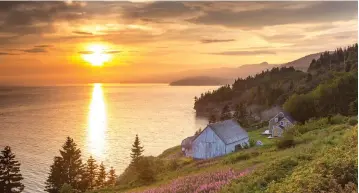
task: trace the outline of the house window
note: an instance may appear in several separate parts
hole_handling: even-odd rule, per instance
[[[280,121],[280,125],[283,126],[284,124],[284,122],[282,121]]]
[[[275,118],[275,122],[278,122],[278,118]]]

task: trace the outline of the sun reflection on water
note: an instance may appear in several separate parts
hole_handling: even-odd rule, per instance
[[[103,157],[106,139],[105,141],[105,134],[107,127],[107,120],[105,102],[103,94],[102,84],[96,83],[93,88],[92,97],[91,103],[89,107],[88,128],[88,143],[89,151],[94,157],[99,158]]]

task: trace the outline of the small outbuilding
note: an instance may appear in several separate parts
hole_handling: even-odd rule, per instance
[[[243,148],[244,145],[249,145],[249,138],[248,134],[236,121],[232,120],[226,120],[224,121],[218,122],[211,124],[207,125],[207,127],[197,136],[193,140],[191,144],[192,146],[192,157],[198,159],[205,159],[212,158],[224,155],[235,151],[235,150]]]
[[[188,157],[192,157],[193,153],[192,149],[192,145],[193,139],[195,139],[196,136],[190,136],[192,137],[188,137],[183,140],[181,144],[181,148],[184,155],[184,156]]]

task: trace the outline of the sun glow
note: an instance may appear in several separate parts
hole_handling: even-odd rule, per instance
[[[102,85],[97,83],[95,83],[93,89],[92,98],[89,110],[88,125],[89,123],[88,130],[88,143],[89,151],[93,155],[98,158],[101,158],[102,155],[104,150],[105,144],[105,135],[107,128],[107,119],[105,107],[105,103],[103,94]]]
[[[98,44],[89,45],[86,52],[82,54],[83,59],[91,64],[91,65],[96,66],[101,66],[105,63],[109,61],[111,58],[110,54],[107,53],[107,47],[104,45]]]

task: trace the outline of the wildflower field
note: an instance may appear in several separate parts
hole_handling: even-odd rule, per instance
[[[200,174],[192,175],[179,178],[165,185],[154,188],[149,189],[139,192],[146,193],[169,193],[167,192],[176,193],[186,193],[190,192],[197,193],[212,193],[217,192],[224,186],[229,184],[233,180],[241,177],[247,174],[250,171],[248,170],[240,172],[234,171],[233,169],[230,169],[222,171]]]

